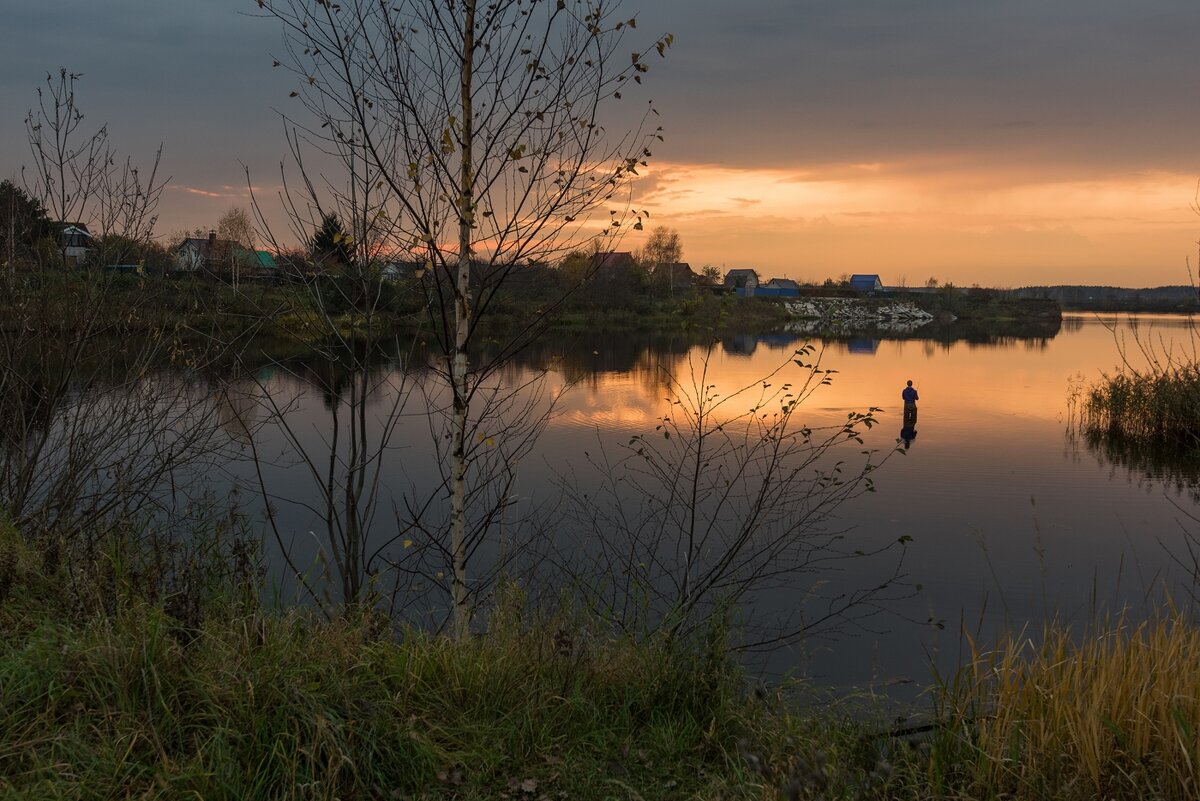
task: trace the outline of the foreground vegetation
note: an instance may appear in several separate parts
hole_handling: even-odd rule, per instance
[[[1196,427],[1200,419],[1200,364],[1167,365],[1142,371],[1129,369],[1108,377],[1086,390],[1081,405],[1081,425],[1087,434],[1152,452],[1163,457],[1179,457],[1200,458],[1200,430]]]
[[[925,721],[886,722],[871,706],[821,698],[799,684],[754,691],[724,650],[720,634],[686,645],[614,637],[566,614],[530,621],[516,594],[497,606],[484,633],[462,641],[392,627],[373,614],[350,611],[328,622],[299,611],[273,612],[260,607],[248,571],[194,571],[162,592],[147,591],[150,563],[110,547],[67,562],[3,529],[0,549],[0,795],[26,798],[501,798],[990,799],[1195,798],[1200,778],[1200,631],[1179,616],[1135,626],[1122,621],[1076,637],[1054,626],[1037,638],[1013,637],[993,650],[976,649],[968,666],[938,689]]]
[[[1200,785],[1200,630],[1178,615],[1136,624],[1120,619],[1075,637],[1062,627],[1050,626],[1037,638],[1014,635],[987,653],[976,649],[972,659],[942,696],[942,719],[948,724],[935,739],[934,777],[945,789],[967,790],[970,797],[1004,798],[1197,798]]]

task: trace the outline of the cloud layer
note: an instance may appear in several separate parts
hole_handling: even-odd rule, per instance
[[[659,222],[679,229],[692,262],[761,267],[766,273],[815,278],[866,269],[916,281],[932,275],[962,283],[1088,282],[1130,284],[1181,282],[1200,222],[1190,211],[1200,170],[1200,104],[1196,104],[1192,37],[1200,27],[1200,5],[1191,0],[1135,4],[1119,0],[1007,0],[1003,3],[954,0],[742,0],[650,0],[622,4],[648,42],[667,30],[677,37],[666,61],[652,60],[647,85],[667,132],[637,193]],[[107,121],[120,148],[148,159],[160,140],[173,186],[162,202],[162,229],[208,226],[230,205],[246,205],[246,168],[254,181],[274,181],[285,149],[277,108],[288,108],[286,77],[269,68],[280,34],[247,0],[147,4],[138,0],[63,0],[52,5],[24,4],[7,12],[0,48],[0,177],[16,176],[27,157],[21,120],[45,74],[62,65],[85,75],[79,94],[90,121]]]

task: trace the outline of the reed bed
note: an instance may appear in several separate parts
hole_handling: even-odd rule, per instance
[[[1134,625],[1121,620],[1075,638],[1066,627],[1051,625],[1044,630],[1039,643],[1014,635],[988,651],[972,648],[972,660],[943,691],[941,698],[943,726],[937,736],[928,775],[952,797],[1027,799],[1072,799],[1125,798],[1194,799],[1200,795],[1200,630],[1178,615]]]
[[[1164,454],[1200,456],[1200,364],[1169,364],[1145,371],[1126,370],[1106,378],[1085,390],[1080,410],[1080,428],[1085,434],[1152,449]]]

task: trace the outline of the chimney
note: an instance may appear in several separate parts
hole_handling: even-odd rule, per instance
[[[215,245],[217,236],[216,232],[210,232],[208,236],[208,241],[210,246]]]

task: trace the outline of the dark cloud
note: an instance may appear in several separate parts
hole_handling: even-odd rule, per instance
[[[676,34],[675,44],[664,62],[652,57],[646,90],[659,107],[668,140],[653,155],[666,161],[817,170],[861,163],[900,163],[915,171],[1024,170],[1081,174],[1157,169],[1200,174],[1193,37],[1200,28],[1200,4],[1193,0],[1053,0],[625,0],[623,12],[640,18],[629,49],[666,31]],[[22,118],[45,74],[61,65],[85,73],[79,96],[92,121],[108,121],[121,148],[145,155],[161,140],[166,168],[182,185],[206,190],[244,182],[243,163],[259,178],[274,179],[284,149],[276,107],[288,107],[286,77],[270,69],[271,53],[279,49],[279,29],[255,16],[253,0],[148,3],[143,0],[59,0],[55,2],[9,4],[0,38],[0,177],[14,174],[26,157]]]
[[[1026,160],[1124,168],[1200,168],[1192,133],[1200,122],[1200,105],[1196,104],[1192,38],[1200,26],[1200,4],[1187,0],[1139,4],[1106,0],[917,1],[875,0],[844,2],[746,1],[700,0],[688,3],[661,2],[646,10],[646,28],[671,30],[678,35],[669,62],[654,77],[655,97],[667,123],[669,158],[767,166],[794,163],[899,160],[930,154],[965,153],[994,164],[1016,153]]]
[[[270,68],[270,51],[279,40],[276,27],[248,15],[256,6],[245,0],[212,0],[184,3],[147,3],[142,0],[60,0],[54,3],[26,4],[7,12],[0,42],[0,116],[0,175],[13,175],[27,159],[23,121],[26,111],[37,103],[36,90],[61,66],[83,75],[76,88],[77,99],[86,116],[85,127],[107,123],[115,146],[144,164],[163,143],[163,169],[178,181],[201,187],[210,182],[245,184],[242,163],[268,170],[281,154],[281,126],[270,106],[286,98],[286,89]]]

